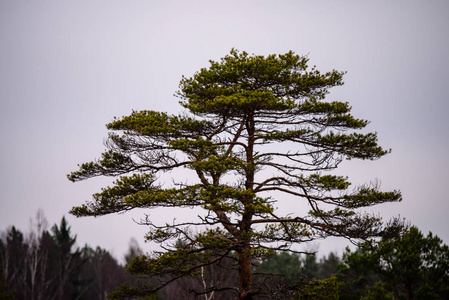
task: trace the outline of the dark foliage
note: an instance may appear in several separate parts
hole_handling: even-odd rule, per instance
[[[449,299],[449,247],[441,242],[443,241],[430,233],[425,237],[416,227],[412,227],[398,239],[384,239],[374,247],[367,245],[354,252],[347,251],[344,255],[344,264],[340,266],[339,277],[342,283],[341,299],[351,299],[363,297],[374,299],[374,295],[381,295],[386,299]]]
[[[99,248],[95,250],[87,246],[82,249],[73,247],[77,237],[72,235],[66,220],[62,218],[60,225],[54,225],[49,232],[37,226],[35,231],[29,233],[26,238],[22,232],[13,226],[4,233],[4,237],[0,241],[0,267],[1,271],[0,280],[0,299],[48,300],[75,299],[106,299],[106,295],[115,289],[117,284],[123,282],[127,279],[124,270],[108,252]]]

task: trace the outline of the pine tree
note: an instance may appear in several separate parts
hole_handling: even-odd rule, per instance
[[[182,77],[177,95],[186,112],[176,115],[153,111],[134,111],[131,115],[115,119],[106,126],[111,132],[106,143],[107,150],[98,160],[80,165],[80,169],[68,175],[69,180],[78,181],[98,176],[120,176],[113,185],[92,196],[94,200],[72,209],[71,213],[77,216],[97,216],[127,211],[136,208],[179,207],[199,207],[205,210],[198,220],[185,223],[169,221],[165,224],[155,224],[149,217],[145,223],[152,228],[146,239],[162,244],[167,251],[134,259],[128,266],[129,271],[159,277],[162,284],[137,287],[124,286],[114,297],[147,295],[177,279],[194,274],[209,264],[219,264],[226,256],[235,259],[239,277],[239,286],[217,286],[201,292],[205,293],[233,288],[240,299],[249,299],[262,291],[253,281],[252,261],[266,257],[280,250],[291,250],[293,245],[331,236],[345,237],[351,239],[367,239],[398,234],[403,226],[397,218],[386,224],[378,217],[357,212],[359,208],[387,202],[401,201],[399,191],[382,192],[377,184],[369,184],[351,189],[347,177],[329,174],[345,159],[378,159],[389,152],[378,145],[376,133],[356,133],[367,125],[368,121],[355,118],[350,114],[351,108],[347,102],[325,101],[329,88],[342,85],[344,72],[332,71],[322,74],[314,67],[308,68],[308,58],[291,52],[281,55],[259,56],[233,50],[227,56],[194,74],[191,78]],[[309,213],[278,214],[275,206],[280,198],[289,198],[309,206]],[[162,174],[170,170],[173,177],[173,185],[159,179]],[[183,178],[175,178],[179,169],[189,170],[190,174]],[[186,241],[184,247],[176,247],[174,242],[179,239]],[[195,231],[188,228],[194,226],[200,227]]]

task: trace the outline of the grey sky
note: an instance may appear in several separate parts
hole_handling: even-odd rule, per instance
[[[399,214],[426,232],[430,230],[449,243],[449,198],[446,192],[449,145],[449,95],[447,71],[449,67],[449,1],[444,1],[161,1],[4,1],[0,3],[0,118],[1,133],[0,206],[0,231],[12,224],[26,231],[29,220],[39,208],[43,209],[50,224],[57,223],[64,214],[78,237],[78,244],[100,245],[121,258],[132,236],[136,237],[142,247],[145,229],[134,224],[131,218],[140,219],[144,211],[98,218],[75,219],[67,213],[72,206],[81,204],[111,180],[95,179],[75,184],[66,180],[66,174],[76,169],[76,165],[97,158],[104,148],[102,143],[107,134],[105,126],[115,116],[127,115],[133,110],[145,109],[180,112],[177,98],[173,97],[182,75],[189,76],[202,67],[207,67],[209,59],[217,60],[227,54],[232,47],[256,54],[284,53],[290,50],[310,56],[310,63],[323,72],[331,69],[346,70],[345,85],[330,91],[329,99],[350,101],[355,116],[370,120],[369,130],[378,132],[381,145],[394,151],[377,162],[351,161],[342,165],[339,173],[348,175],[357,184],[379,178],[384,189],[400,189],[405,197],[402,203],[375,207],[368,210],[381,213],[387,217]],[[341,250],[341,243],[324,243],[320,250]],[[169,210],[151,212],[157,218],[172,218]],[[185,211],[178,210],[175,214],[186,215]]]

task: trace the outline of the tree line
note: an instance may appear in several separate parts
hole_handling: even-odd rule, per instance
[[[281,253],[267,260],[261,264],[261,268],[273,272],[281,272],[290,283],[298,282],[298,279],[305,277],[306,284],[298,291],[293,293],[292,299],[332,299],[349,300],[356,299],[367,300],[420,299],[424,300],[439,299],[449,299],[449,248],[439,237],[429,233],[426,237],[416,226],[412,226],[401,236],[394,239],[382,239],[379,243],[373,244],[366,243],[361,245],[353,252],[347,247],[341,257],[331,253],[317,261],[315,255],[308,255],[299,259],[295,254]]]
[[[0,241],[0,299],[31,299],[36,300],[43,299],[47,300],[74,299],[106,299],[107,294],[114,290],[118,282],[131,281],[130,276],[126,274],[125,270],[109,252],[99,247],[95,249],[87,245],[81,248],[75,246],[76,236],[72,234],[66,219],[63,217],[60,223],[52,226],[50,230],[45,229],[47,222],[40,211],[31,225],[32,230],[25,234],[14,226],[7,229],[3,232]]]
[[[449,299],[449,247],[438,237],[430,233],[426,236],[416,226],[411,226],[402,236],[392,239],[383,239],[376,244],[364,243],[354,250],[346,248],[341,256],[332,252],[318,259],[315,253],[299,254],[284,252],[280,252],[259,263],[255,261],[253,265],[253,273],[258,284],[264,288],[264,295],[253,296],[257,299],[339,300],[393,300],[410,299],[421,300],[442,300]],[[194,291],[201,283],[205,289],[209,286],[219,285],[219,281],[232,280],[226,284],[232,284],[237,278],[237,271],[230,269],[209,268],[206,272],[190,279],[180,279],[158,293],[159,299],[235,299],[235,295],[231,291],[218,294],[210,293],[204,294],[200,297]]]
[[[279,252],[261,262],[253,261],[252,267],[256,282],[266,290],[265,296],[259,295],[254,299],[360,299],[364,300],[421,299],[449,299],[449,247],[430,232],[426,237],[418,228],[411,226],[401,237],[394,239],[384,239],[376,244],[364,244],[352,252],[348,247],[341,256],[332,252],[318,259],[314,253],[302,254]],[[34,231],[25,234],[13,226],[3,232],[0,241],[0,299],[106,299],[108,295],[114,298],[114,292],[119,284],[137,285],[141,286],[159,280],[158,278],[141,278],[128,274],[123,266],[106,250],[100,247],[94,248],[87,245],[81,248],[75,246],[76,236],[71,233],[70,227],[64,217],[59,224],[53,225],[50,230],[46,230],[46,221],[39,212],[33,225]],[[151,295],[134,296],[133,299],[236,299],[232,290],[214,291],[198,293],[199,290],[207,291],[212,287],[219,285],[233,285],[238,278],[238,272],[231,266],[236,263],[232,253],[220,264],[207,265],[193,276],[175,281]],[[129,262],[144,253],[136,243],[132,241],[124,259]],[[177,247],[182,247],[184,242],[179,239]]]

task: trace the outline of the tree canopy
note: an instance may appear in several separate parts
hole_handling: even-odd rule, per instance
[[[136,281],[131,276],[127,276],[123,269],[109,253],[99,247],[95,250],[87,245],[81,249],[75,246],[76,236],[72,235],[70,227],[63,216],[59,226],[55,224],[50,231],[46,230],[46,221],[42,211],[38,211],[36,222],[32,221],[30,225],[31,232],[24,235],[20,230],[13,226],[0,234],[0,299],[5,300],[11,299],[18,300],[52,299],[56,300],[65,299],[97,299],[102,300],[106,299],[106,294],[113,291],[117,282]]]
[[[352,188],[348,178],[331,174],[344,159],[377,159],[390,152],[378,145],[376,133],[361,133],[356,131],[366,127],[368,121],[353,117],[348,102],[326,101],[329,88],[342,85],[344,72],[334,71],[323,73],[308,65],[308,58],[291,52],[280,55],[252,55],[234,50],[219,61],[210,61],[210,66],[202,69],[189,78],[183,76],[177,94],[184,111],[178,115],[149,110],[132,112],[129,116],[114,119],[107,127],[111,131],[105,144],[107,149],[98,160],[82,164],[67,177],[74,182],[97,176],[118,177],[112,186],[104,188],[85,204],[72,208],[71,213],[77,216],[97,216],[126,211],[136,208],[181,207],[200,207],[205,213],[188,223],[169,219],[165,224],[156,224],[148,217],[144,223],[150,227],[147,239],[162,245],[166,251],[138,257],[128,264],[129,271],[160,278],[161,285],[124,286],[113,296],[122,297],[149,294],[177,279],[200,272],[204,266],[221,263],[225,258],[233,257],[239,276],[238,286],[214,286],[197,293],[234,289],[239,299],[248,299],[265,291],[256,285],[252,273],[252,261],[271,255],[279,250],[295,250],[292,245],[330,236],[337,236],[357,240],[398,235],[402,227],[402,222],[396,218],[385,224],[380,217],[362,213],[357,209],[377,204],[402,200],[399,191],[381,191],[379,186],[372,183]],[[281,198],[297,199],[311,210],[305,214],[294,211],[286,215],[279,215],[275,206]],[[173,171],[173,185],[160,180],[160,174],[180,169],[189,170],[191,175],[179,179]]]
[[[434,236],[430,231],[426,237],[417,227],[413,226],[398,238],[390,239],[383,239],[373,247],[369,245],[364,245],[352,253],[347,249],[343,256],[344,264],[340,265],[339,278],[342,283],[340,299],[353,299],[365,295],[369,299],[446,299],[449,294],[449,248],[438,236]],[[378,295],[384,293],[383,298]]]

